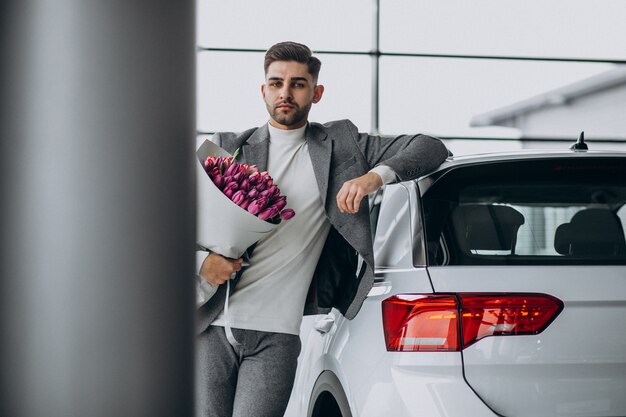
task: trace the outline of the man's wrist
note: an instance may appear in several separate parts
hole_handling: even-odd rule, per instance
[[[381,165],[374,166],[369,172],[373,172],[379,175],[384,185],[396,182],[397,178],[395,171],[387,165]]]
[[[207,250],[197,250],[196,253],[196,275],[201,276],[201,272],[202,266],[207,257],[213,252],[211,252]]]

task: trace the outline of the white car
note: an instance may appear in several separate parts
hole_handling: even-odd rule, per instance
[[[305,319],[302,328],[303,347],[293,393],[286,415],[302,417],[446,416],[450,417],[537,416],[626,416],[626,245],[624,232],[626,221],[626,152],[571,151],[555,152],[523,152],[450,158],[435,172],[421,179],[387,186],[372,199],[371,212],[376,264],[376,283],[355,319],[349,322],[337,312]]]

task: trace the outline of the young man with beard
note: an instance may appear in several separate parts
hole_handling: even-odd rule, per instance
[[[260,89],[270,117],[267,125],[240,133],[217,133],[212,140],[230,152],[240,147],[240,160],[270,172],[296,214],[249,250],[249,267],[242,269],[242,259],[234,260],[215,254],[203,255],[199,275],[211,284],[220,286],[216,294],[200,308],[198,316],[197,416],[277,417],[284,414],[293,384],[300,347],[299,330],[303,314],[325,313],[335,306],[348,320],[354,318],[374,281],[374,264],[367,195],[378,190],[383,184],[416,178],[436,168],[449,154],[440,140],[424,135],[376,136],[360,133],[350,121],[344,120],[321,124],[307,122],[310,107],[321,100],[325,88],[317,83],[321,63],[306,46],[292,42],[283,42],[270,47],[265,56],[265,82]],[[224,319],[225,282],[237,271],[229,304],[228,317],[232,334]]]

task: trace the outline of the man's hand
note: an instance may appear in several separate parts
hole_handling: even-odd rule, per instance
[[[222,284],[230,279],[232,274],[240,270],[242,266],[243,260],[242,258],[238,259],[231,259],[215,253],[210,253],[205,259],[200,270],[200,276],[210,284],[216,286]]]
[[[369,194],[378,190],[383,184],[381,176],[374,172],[368,172],[367,174],[349,181],[345,182],[336,197],[339,210],[343,213],[356,213],[360,206],[362,199]]]

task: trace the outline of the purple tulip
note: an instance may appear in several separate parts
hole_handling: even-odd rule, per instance
[[[265,198],[261,197],[251,202],[247,209],[251,214],[255,215],[262,211],[265,207],[269,201]]]
[[[217,175],[212,179],[217,188],[222,189],[224,184],[224,180],[223,176],[219,175]]]
[[[213,157],[208,157],[205,162],[204,166],[206,171],[211,171],[214,166],[214,160],[211,158]]]
[[[237,173],[238,173],[240,168],[240,164],[236,162],[233,163],[228,167],[225,174],[229,176],[233,176]]]
[[[258,214],[259,219],[263,220],[267,220],[272,218],[276,216],[279,212],[279,210],[274,206],[270,206]]]
[[[246,196],[244,191],[238,190],[240,191],[236,191],[231,198],[232,201],[236,204],[240,206],[241,206],[241,204],[244,200]]]
[[[244,209],[247,210],[248,207],[251,201],[252,200],[246,199],[245,199],[239,206]]]
[[[261,181],[266,184],[266,185],[268,188],[272,186],[273,184],[273,180],[272,178],[267,171],[265,171],[260,174],[261,176]]]
[[[255,185],[258,184],[260,177],[257,171],[249,176],[248,180],[251,185]]]
[[[290,219],[295,216],[295,211],[292,209],[286,209],[280,212],[280,216],[282,220],[286,220]]]
[[[239,189],[239,185],[236,182],[232,181],[226,184],[225,189],[229,189],[233,190],[233,192]]]
[[[238,172],[232,176],[233,180],[237,182],[237,183],[241,183],[242,179],[244,178],[244,174],[240,172]]]
[[[228,198],[232,198],[234,191],[231,189],[226,188],[226,189],[223,190],[223,194],[227,196]]]
[[[259,181],[256,185],[256,187],[257,191],[261,192],[268,188],[266,182],[262,181]]]
[[[270,175],[266,172],[265,172],[261,174],[261,178],[260,179],[265,182],[269,182],[272,179]]]
[[[246,192],[250,191],[251,187],[251,186],[248,181],[248,180],[244,178],[241,182],[240,184],[240,188],[241,190],[245,190]]]
[[[286,205],[287,204],[287,200],[286,196],[280,196],[271,203],[279,209],[277,210],[282,210]]]
[[[257,198],[259,196],[259,192],[254,188],[252,188],[252,189],[248,191],[247,197],[252,200]]]

